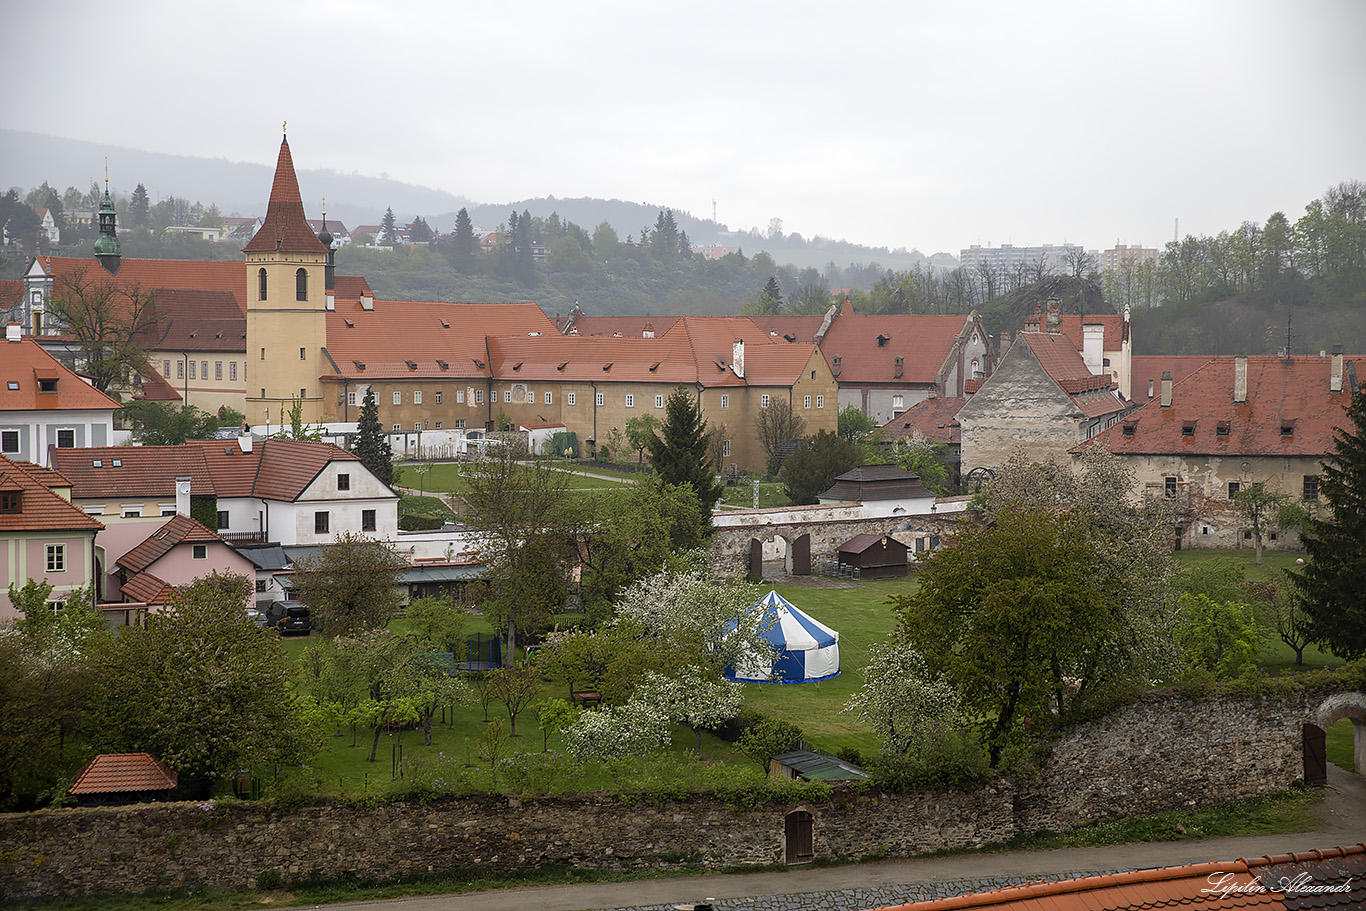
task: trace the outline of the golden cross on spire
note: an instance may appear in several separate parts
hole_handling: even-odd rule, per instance
[[[287,120],[283,120],[285,121],[282,121],[282,132],[287,133]]]
[[[108,173],[108,161],[106,155],[105,160],[105,173],[106,195],[108,191],[108,180],[109,182]]]

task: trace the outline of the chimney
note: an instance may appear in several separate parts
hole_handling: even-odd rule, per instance
[[[6,327],[6,340],[9,342],[19,342],[21,339],[21,327],[19,323],[15,322],[9,322]]]
[[[374,298],[364,293],[360,297],[360,303],[364,311],[373,311]]]
[[[191,477],[177,477],[175,481],[176,505],[176,511],[178,515],[190,517]]]
[[[1330,381],[1330,393],[1341,393],[1343,389],[1343,375],[1344,361],[1342,347],[1340,344],[1333,346],[1332,355]]]
[[[1047,323],[1045,331],[1052,334],[1057,334],[1060,330],[1060,298],[1053,297],[1048,299],[1047,304]]]
[[[1161,408],[1167,408],[1171,407],[1172,401],[1172,373],[1169,371],[1163,371],[1161,378]]]
[[[1247,354],[1241,350],[1234,358],[1234,389],[1233,400],[1235,404],[1245,404],[1247,400]]]
[[[744,370],[744,343],[743,339],[735,339],[733,345],[733,352],[732,367],[734,372],[737,377],[743,379],[745,375]]]
[[[251,454],[253,447],[253,438],[250,431],[249,425],[245,424],[240,428],[237,440],[240,450],[245,454]]]
[[[1100,324],[1089,324],[1083,326],[1083,359],[1089,371],[1094,375],[1101,374],[1103,367],[1103,346],[1104,326]]]
[[[326,294],[326,302],[325,307],[327,311],[335,311],[335,292],[329,289]]]

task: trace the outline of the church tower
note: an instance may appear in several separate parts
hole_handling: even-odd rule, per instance
[[[282,141],[265,221],[258,232],[244,248],[247,270],[247,379],[246,418],[252,425],[269,417],[270,423],[283,423],[295,398],[301,399],[304,422],[319,422],[323,409],[321,376],[331,372],[326,366],[326,303],[325,272],[329,251],[307,223],[287,138]]]
[[[95,241],[94,252],[97,260],[105,270],[111,274],[117,274],[121,263],[121,243],[117,235],[115,206],[109,192],[107,169],[106,165],[105,192],[99,211],[98,218],[99,235]]]

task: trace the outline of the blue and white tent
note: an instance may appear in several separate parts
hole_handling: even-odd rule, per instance
[[[771,660],[766,656],[761,660],[739,660],[724,670],[726,679],[743,682],[775,682],[789,684],[811,682],[833,678],[839,674],[839,634],[801,611],[774,590],[754,604],[754,610],[764,612],[765,638],[774,649]]]

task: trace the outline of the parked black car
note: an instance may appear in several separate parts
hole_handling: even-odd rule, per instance
[[[286,600],[274,603],[268,615],[269,618],[282,635],[309,635],[313,627],[310,611],[302,602]]]

